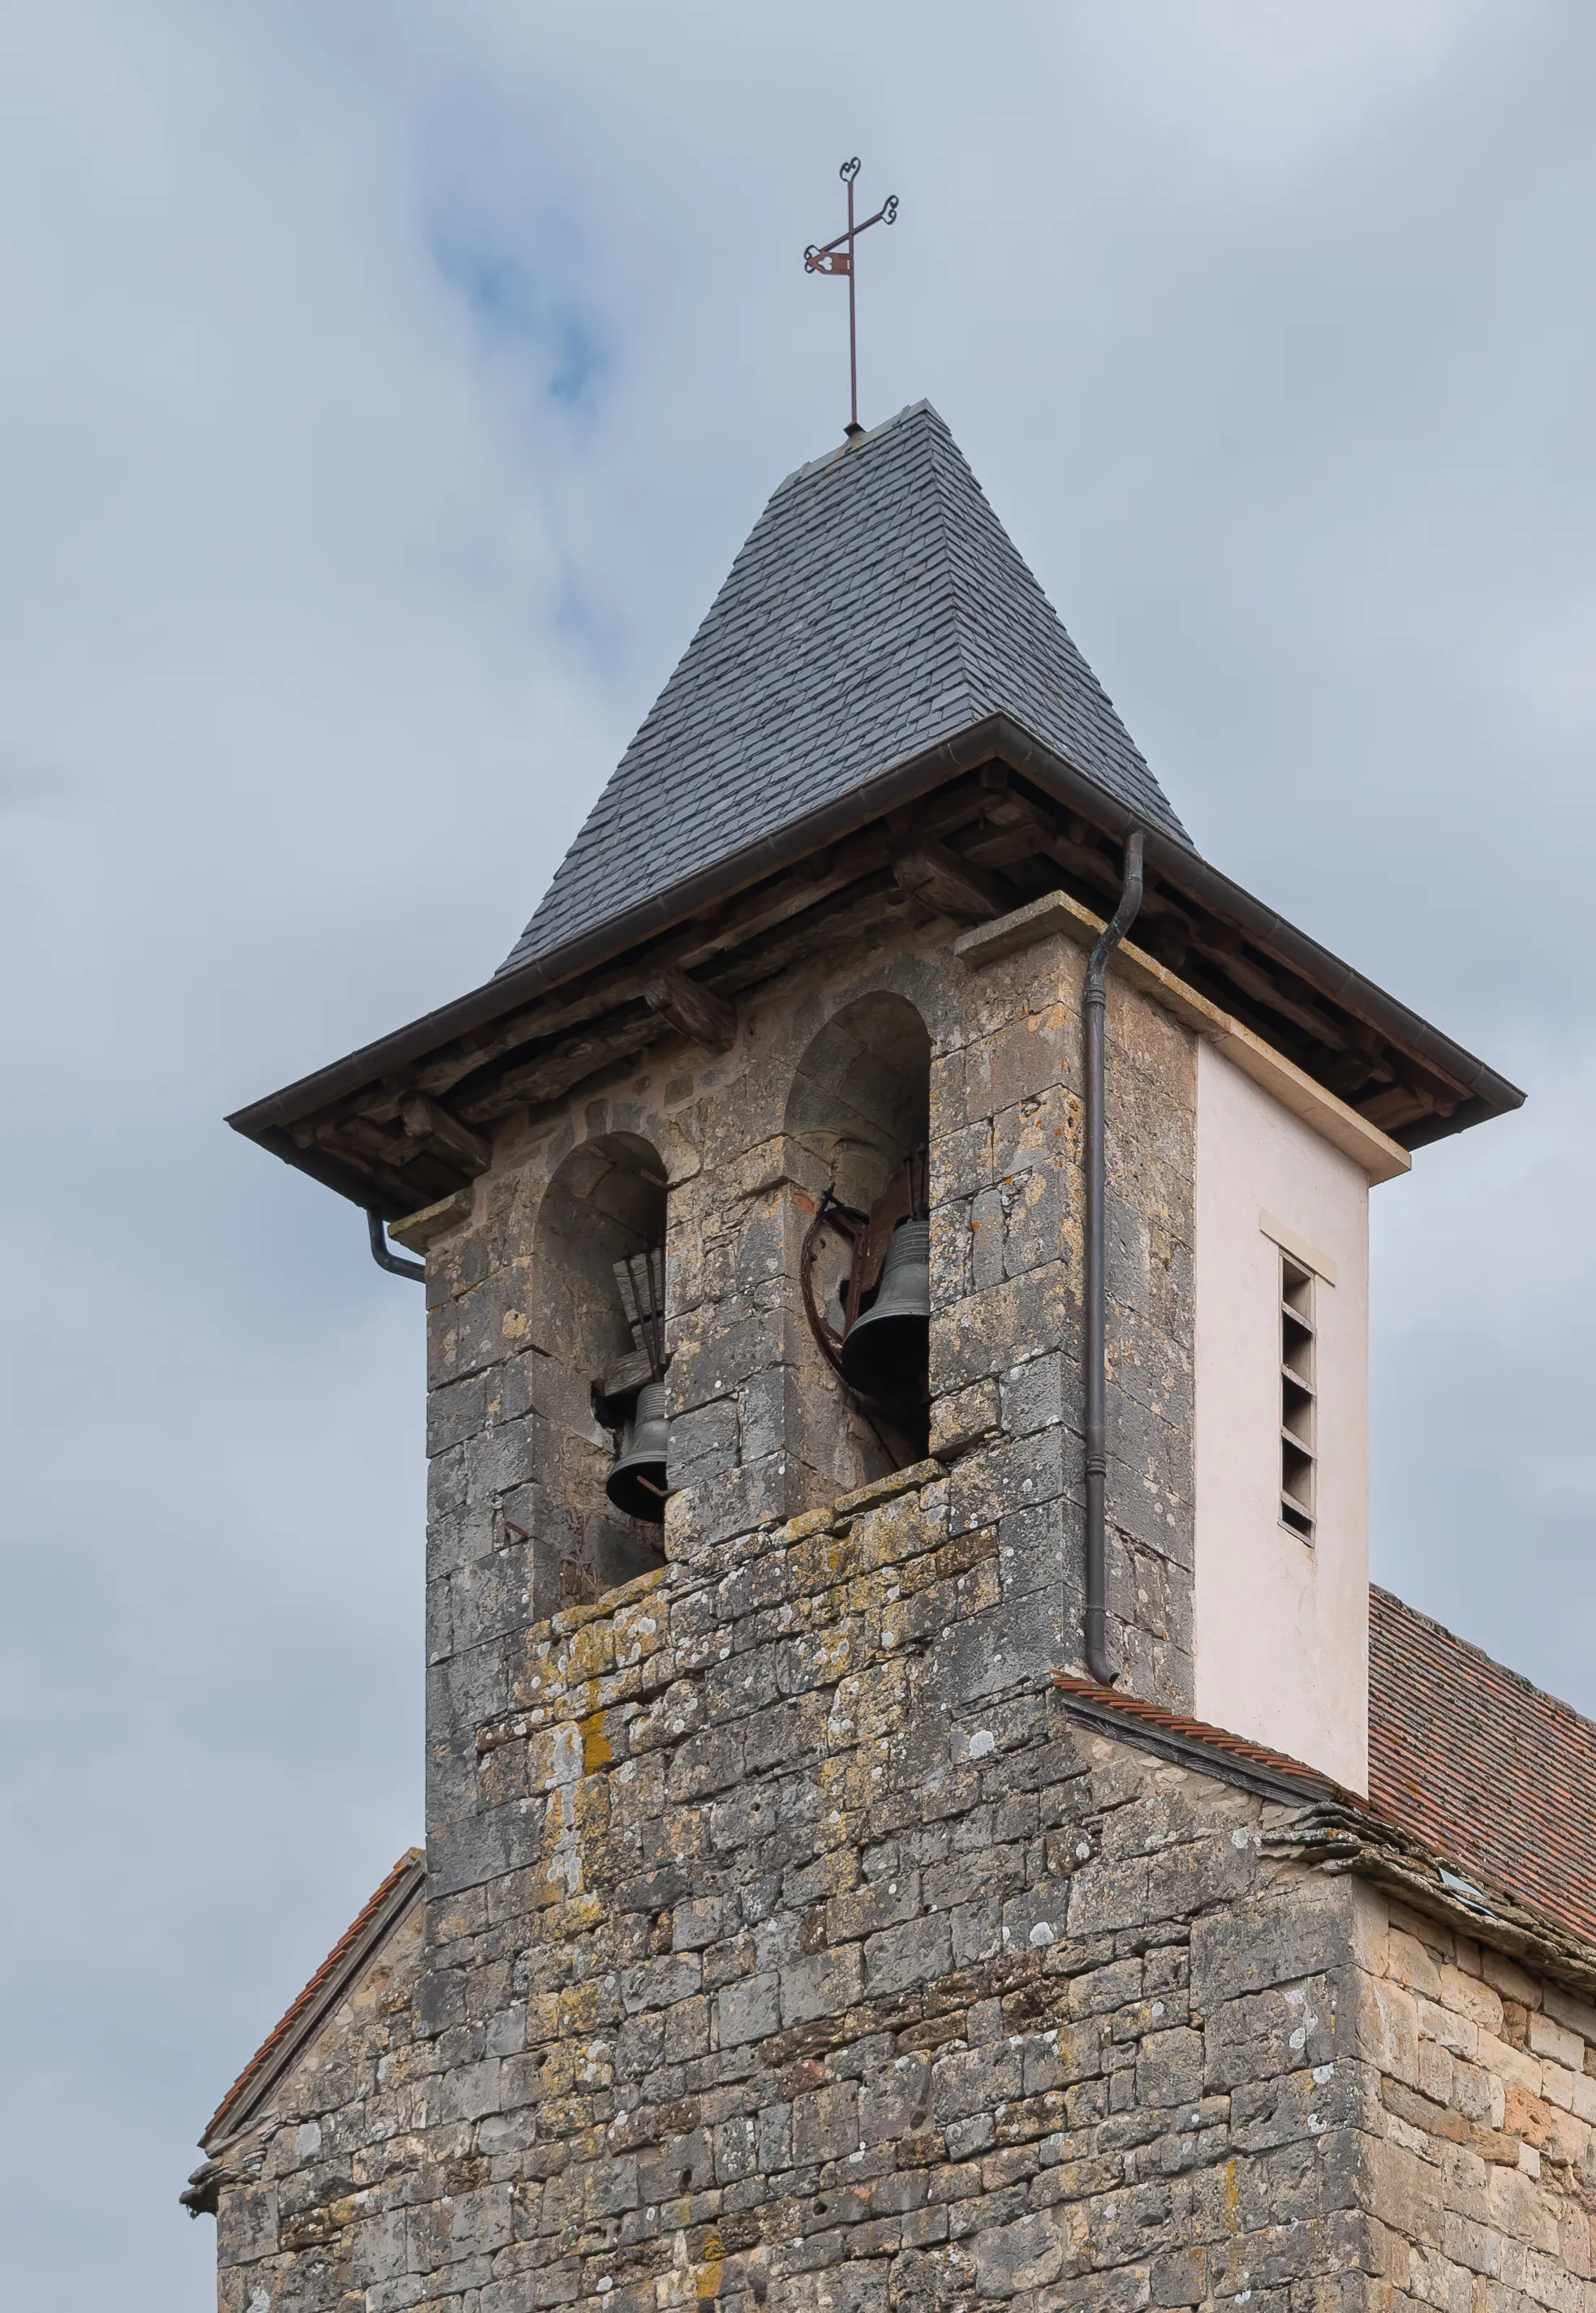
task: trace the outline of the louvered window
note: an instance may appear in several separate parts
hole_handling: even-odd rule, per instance
[[[1314,1279],[1312,1273],[1282,1251],[1280,1257],[1281,1520],[1289,1529],[1311,1542],[1315,1529],[1316,1459],[1316,1341],[1314,1314]]]

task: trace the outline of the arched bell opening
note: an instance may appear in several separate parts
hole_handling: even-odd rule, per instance
[[[822,1183],[800,1253],[802,1298],[810,1337],[837,1394],[854,1454],[855,1483],[924,1456],[928,1437],[929,1228],[927,1193],[930,1039],[922,1016],[905,998],[882,991],[845,1007],[810,1044],[794,1077],[785,1124]]]
[[[558,1531],[562,1551],[562,1596],[583,1598],[662,1563],[662,1526],[667,1486],[664,1371],[666,1180],[658,1152],[638,1136],[618,1132],[585,1142],[564,1158],[544,1194],[534,1242],[534,1274],[547,1348],[561,1369],[545,1394],[560,1410],[545,1479],[551,1527]]]

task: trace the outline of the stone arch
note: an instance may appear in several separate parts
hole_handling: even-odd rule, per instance
[[[634,1133],[614,1131],[580,1143],[558,1165],[540,1200],[532,1238],[532,1274],[545,1373],[539,1376],[548,1420],[537,1544],[558,1552],[562,1596],[567,1603],[587,1597],[663,1562],[659,1527],[624,1516],[609,1502],[604,1487],[616,1451],[617,1428],[636,1388],[636,1341],[616,1276],[616,1262],[665,1245],[666,1184],[663,1164],[651,1142]]]
[[[784,1122],[793,1175],[858,1212],[867,1212],[914,1152],[928,1143],[932,1042],[925,1021],[915,1005],[896,991],[878,989],[845,1003],[812,1037],[797,1064],[786,1101]],[[843,1492],[925,1455],[925,1437],[918,1423],[891,1424],[863,1406],[846,1391],[800,1314],[796,1319],[800,1456]],[[828,1235],[815,1242],[815,1290],[833,1317],[850,1258],[843,1240]]]
[[[882,1192],[893,1171],[912,1148],[925,1143],[929,1129],[930,1034],[916,1006],[893,990],[877,990],[847,1003],[813,1036],[797,1065],[786,1104],[785,1124],[787,1136],[828,1169],[835,1195],[863,1209]]]

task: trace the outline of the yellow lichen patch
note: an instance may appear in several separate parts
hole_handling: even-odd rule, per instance
[[[858,1567],[857,1551],[847,1534],[839,1535],[829,1526],[790,1550],[786,1571],[789,1588],[799,1596],[809,1599],[849,1579]]]
[[[602,1983],[585,1983],[574,1986],[557,1995],[558,2027],[562,2035],[587,2036],[596,2030],[606,2010],[606,1996]]]
[[[909,1699],[909,1678],[906,1663],[889,1659],[873,1665],[853,1682],[854,1693],[851,1700],[856,1739],[862,1744],[902,1737]]]
[[[939,1582],[957,1579],[985,1561],[996,1559],[998,1549],[996,1528],[987,1526],[967,1532],[933,1552],[924,1553],[901,1570],[900,1587],[906,1597]]]
[[[870,1567],[897,1569],[934,1548],[942,1541],[946,1529],[948,1494],[946,1481],[940,1476],[924,1484],[914,1492],[874,1513],[861,1527],[860,1544],[862,1561]]]
[[[605,1908],[600,1898],[592,1895],[579,1895],[543,1913],[543,1933],[550,1940],[566,1940],[592,1932],[602,1924]]]
[[[564,1859],[557,1857],[531,1870],[528,1876],[528,1901],[535,1910],[548,1910],[568,1900],[570,1893]]]
[[[603,1710],[592,1712],[580,1723],[583,1775],[593,1775],[610,1763],[614,1756],[613,1747],[605,1732]]]
[[[1241,2191],[1237,2163],[1233,2157],[1224,2164],[1223,2189],[1224,2219],[1228,2229],[1234,2233],[1241,2230]]]
[[[529,1999],[527,2008],[527,2038],[529,2046],[559,2038],[568,2030],[582,2029],[580,2022],[567,2023],[564,2017],[563,2003],[571,1998],[571,1993],[548,1992],[534,1994]]]
[[[833,1684],[855,1668],[863,1633],[856,1618],[848,1621],[813,1633],[798,1642],[798,1655],[805,1689]]]
[[[615,1649],[618,1667],[624,1669],[636,1668],[657,1653],[665,1642],[667,1621],[663,1601],[648,1600],[629,1606],[615,1617]],[[649,1577],[650,1582],[656,1582],[662,1578]]]
[[[504,1312],[501,1322],[502,1336],[507,1341],[515,1341],[523,1338],[530,1331],[531,1320],[524,1312],[509,1307]]]
[[[803,1513],[772,1530],[770,1536],[771,1547],[778,1549],[788,1548],[829,1528],[836,1514],[835,1507],[826,1507]]]
[[[615,1633],[612,1622],[592,1622],[570,1636],[567,1677],[573,1684],[579,1680],[596,1679],[613,1670],[615,1662]]]

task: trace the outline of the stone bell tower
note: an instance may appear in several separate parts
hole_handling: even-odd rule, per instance
[[[1112,2308],[1239,2300],[1310,2176],[1319,2213],[1282,2282],[1318,2305],[1368,2266],[1346,2146],[1364,2122],[1324,2046],[1352,2029],[1362,1932],[1349,1885],[1276,1856],[1264,1833],[1369,1792],[1365,1199],[1428,1141],[1517,1104],[1513,1088],[1206,864],[981,494],[939,416],[923,402],[783,483],[512,953],[485,987],[232,1120],[369,1214],[379,1259],[425,1276],[428,1336],[426,1850],[405,1860],[215,2118],[191,2200],[221,2214],[224,2306],[445,2307],[969,2304],[1013,2295]],[[1236,2127],[1203,2032],[1285,1982],[1280,2016],[1303,2020],[1268,2077],[1295,2080],[1294,2183]]]

